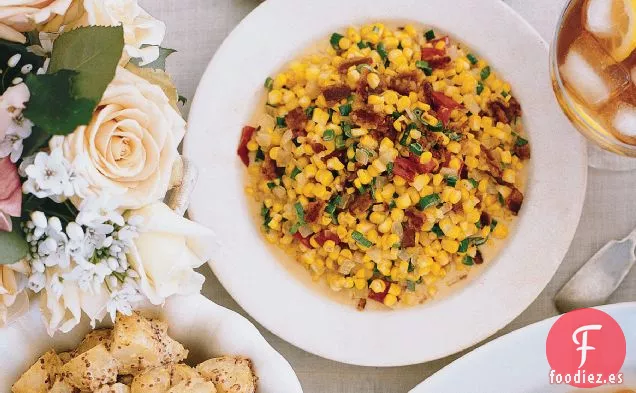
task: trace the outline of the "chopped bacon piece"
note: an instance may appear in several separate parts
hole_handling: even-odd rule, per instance
[[[293,138],[297,138],[302,136],[303,137],[307,136],[307,132],[303,129],[294,129],[292,132],[292,134]]]
[[[358,303],[356,308],[357,308],[358,311],[363,311],[365,309],[367,300],[365,299],[359,299]]]
[[[339,159],[341,163],[345,164],[346,162],[346,156],[347,152],[345,148],[340,150],[335,150],[324,157],[323,156],[323,161],[326,162],[331,158],[335,157]]]
[[[328,87],[323,90],[323,94],[327,102],[331,104],[339,102],[343,99],[347,98],[352,92],[350,88],[344,85],[339,85],[337,86],[332,86]]]
[[[468,168],[465,163],[462,162],[461,167],[460,165],[459,175],[460,179],[467,179],[468,177]]]
[[[409,209],[405,211],[406,221],[402,223],[403,229],[403,233],[402,240],[401,244],[402,248],[413,247],[416,245],[416,235],[421,229],[424,223],[424,217],[420,213],[413,209]]]
[[[369,291],[368,298],[376,301],[380,303],[383,303],[385,298],[388,293],[391,283],[383,279],[385,283],[385,289],[382,293],[377,293],[370,289]]]
[[[434,103],[439,107],[445,107],[451,109],[455,109],[461,107],[461,105],[451,98],[447,96],[443,93],[441,92],[437,92],[433,91],[431,93]]]
[[[237,154],[246,167],[249,165],[249,158],[248,154],[249,152],[247,146],[248,143],[251,139],[253,135],[256,130],[256,128],[248,126],[243,127],[239,145],[237,150]]]
[[[306,208],[305,217],[306,222],[310,223],[314,223],[321,217],[324,212],[325,206],[326,205],[324,201],[320,200],[321,201],[310,202]]]
[[[407,226],[406,227],[404,223],[403,226],[403,233],[401,245],[402,248],[413,247],[416,245],[415,239],[416,231],[414,228]]]
[[[517,157],[522,160],[526,160],[531,158],[531,152],[530,147],[528,143],[525,144],[520,146],[515,145],[517,146],[514,147],[514,152]]]
[[[388,84],[389,89],[393,90],[397,92],[402,95],[408,96],[412,92],[417,91],[417,87],[418,75],[417,71],[410,71],[398,75],[389,79]]]
[[[285,121],[288,127],[294,131],[298,131],[302,130],[303,132],[307,122],[307,116],[302,108],[298,107],[288,113],[285,117]]]
[[[310,142],[310,145],[315,153],[317,154],[323,151],[327,150],[327,146],[326,148],[323,144],[315,142]]]
[[[446,45],[446,46],[450,45],[450,40],[448,36],[444,36],[437,38],[430,41],[430,43],[434,46],[439,42],[444,41]]]
[[[356,89],[356,93],[362,102],[367,102],[368,98],[371,93],[380,92],[384,90],[384,82],[385,81],[381,80],[380,84],[377,88],[373,89],[369,86],[367,78],[370,72],[367,68],[362,69],[361,76],[358,82]]]
[[[480,250],[477,250],[474,259],[474,263],[478,265],[483,264],[484,260],[483,261],[483,256]]]
[[[300,232],[297,232],[292,236],[302,244],[308,248],[313,248],[310,243],[310,238],[308,237],[306,238],[301,235]]]
[[[480,223],[482,227],[486,227],[490,226],[491,222],[491,218],[489,214],[486,212],[484,210],[481,214],[480,219]]]
[[[495,179],[501,179],[502,174],[502,170],[498,162],[493,155],[491,150],[488,149],[483,146],[481,146],[481,151],[485,154],[487,161],[489,165],[491,176],[492,174]]]
[[[326,241],[330,240],[334,241],[337,245],[341,243],[340,238],[334,233],[328,230],[324,230],[322,231],[316,235],[315,239],[317,243],[321,246],[323,246]]]
[[[433,69],[444,69],[451,62],[451,58],[448,56],[438,56],[428,60],[429,66]]]
[[[372,205],[373,203],[372,199],[369,193],[366,193],[356,196],[349,206],[349,211],[355,216],[365,214]]]
[[[424,218],[417,210],[413,209],[408,209],[405,211],[405,215],[408,219],[407,221],[409,226],[411,226],[415,229],[419,231],[422,227],[424,224]]]
[[[517,100],[513,96],[507,103],[501,100],[492,101],[488,103],[488,108],[490,116],[494,117],[497,121],[508,124],[514,121],[518,117],[522,115],[521,107]]]
[[[365,108],[354,110],[351,114],[351,118],[355,124],[368,129],[386,129],[386,119],[384,115],[375,112],[371,109]]]
[[[524,196],[518,189],[513,187],[511,193],[506,200],[506,205],[509,210],[513,212],[514,215],[517,215],[521,208],[523,202]]]
[[[425,103],[432,106],[433,104],[433,93],[434,91],[431,83],[429,82],[425,82],[422,86],[422,93],[424,100]]]
[[[439,119],[445,127],[446,126],[447,126],[450,120],[451,113],[451,109],[450,109],[446,107],[440,107],[437,112],[438,121]]]
[[[441,57],[446,55],[446,54],[445,50],[442,50],[434,48],[422,48],[421,51],[422,56],[422,60],[428,61],[436,57]]]
[[[347,73],[348,69],[352,66],[356,66],[358,65],[365,64],[372,65],[374,60],[370,57],[357,57],[350,59],[346,60],[338,67],[338,71],[341,73]]]
[[[426,164],[421,164],[418,157],[412,154],[409,158],[399,157],[395,159],[394,166],[394,174],[399,176],[410,182],[412,182],[418,174],[429,173],[433,171],[436,167],[436,163],[431,160]]]
[[[278,177],[278,173],[277,169],[276,162],[269,157],[269,155],[266,155],[265,159],[262,164],[261,171],[264,177],[268,180],[273,180],[277,178]]]

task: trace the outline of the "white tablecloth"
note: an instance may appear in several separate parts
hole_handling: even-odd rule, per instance
[[[636,172],[613,173],[590,169],[586,201],[580,224],[571,248],[557,274],[541,295],[525,312],[499,333],[500,335],[557,314],[552,300],[556,292],[578,268],[599,248],[609,240],[623,237],[636,226],[636,209],[632,206],[636,184]],[[165,46],[177,49],[178,53],[169,58],[168,66],[182,95],[191,98],[207,64],[223,40],[240,20],[259,4],[259,0],[139,0],[151,14],[167,22],[168,30]],[[430,363],[398,368],[367,368],[344,365],[317,357],[292,346],[257,325],[265,337],[292,365],[299,377],[306,393],[358,393],[363,392],[404,393],[462,354]],[[506,0],[509,4],[528,20],[547,41],[551,40],[558,16],[566,0]],[[202,293],[217,303],[246,315],[216,280],[208,267],[201,268],[208,278]],[[636,300],[636,271],[633,271],[619,290],[611,299],[612,303]],[[553,132],[575,132],[572,128]]]

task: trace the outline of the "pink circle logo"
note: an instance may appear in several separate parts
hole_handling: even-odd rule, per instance
[[[619,384],[623,382],[620,371],[626,356],[626,342],[624,334],[618,323],[607,313],[594,309],[580,309],[561,316],[551,328],[546,343],[546,355],[551,368],[550,375],[550,383],[565,384],[580,388],[598,387],[607,384]]]

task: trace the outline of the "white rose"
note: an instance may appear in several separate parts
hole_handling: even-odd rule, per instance
[[[128,254],[128,259],[132,268],[140,275],[139,284],[142,292],[154,304],[161,304],[170,296],[177,294],[190,294],[200,292],[205,277],[193,270],[207,261],[210,256],[210,241],[213,236],[212,231],[200,225],[179,216],[163,203],[158,202],[135,211],[127,211],[127,217],[140,216],[144,219],[139,228],[139,236],[134,239],[134,245]]]
[[[117,200],[120,207],[126,209],[136,209],[163,198],[168,190],[172,169],[179,156],[177,148],[185,133],[185,122],[180,115],[171,105],[168,98],[161,88],[130,72],[123,68],[119,67],[113,80],[106,90],[100,103],[89,125],[80,127],[68,136],[52,138],[50,145],[53,150],[61,145],[66,159],[74,164],[81,161],[82,165],[75,165],[75,169],[85,178],[89,185],[88,196],[98,196],[105,193]]]
[[[37,25],[44,23],[48,21],[57,15],[64,15],[73,0],[0,0],[0,38],[15,42],[26,43],[26,38],[22,33],[34,30]]]
[[[17,263],[9,265],[0,265],[0,327],[4,326],[27,312],[29,308],[29,300],[27,292],[24,290],[26,286],[26,275],[29,269],[25,260]]]
[[[159,55],[159,46],[165,37],[166,27],[164,23],[154,18],[138,5],[138,0],[75,0],[77,5],[68,16],[47,26],[47,30],[54,31],[61,25],[66,25],[66,30],[81,26],[112,26],[123,25],[125,46],[123,61],[124,65],[131,58],[142,58],[142,66],[157,59]]]

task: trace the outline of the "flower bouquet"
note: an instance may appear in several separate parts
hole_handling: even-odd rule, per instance
[[[93,323],[117,312],[128,314],[142,301],[160,305],[171,295],[198,292],[205,278],[193,270],[207,261],[203,238],[210,235],[209,230],[183,218],[183,205],[175,211],[162,202],[169,191],[182,183],[186,166],[177,149],[187,129],[179,109],[181,98],[165,69],[165,58],[175,51],[160,47],[165,33],[165,25],[148,14],[133,0],[6,0],[0,4],[0,326],[26,310],[28,293],[39,294],[41,311],[49,333],[66,332],[78,324],[84,313]]]

